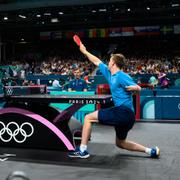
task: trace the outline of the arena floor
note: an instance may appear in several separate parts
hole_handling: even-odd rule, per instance
[[[123,150],[118,149],[114,144],[114,132],[113,127],[96,125],[93,129],[92,138],[89,145],[89,150],[92,156],[88,159],[71,159],[67,157],[65,153],[54,151],[20,149],[0,148],[0,179],[5,180],[9,173],[19,170],[26,173],[30,180],[70,180],[75,179],[82,180],[102,180],[106,179],[121,180],[144,180],[142,179],[151,180],[179,180],[180,174],[180,131],[180,124],[156,123],[151,123],[136,123],[133,129],[129,134],[128,139],[130,139],[151,147],[151,146],[158,145],[161,150],[161,155],[159,159],[151,159],[145,154]],[[4,158],[3,153],[14,154],[14,155]]]

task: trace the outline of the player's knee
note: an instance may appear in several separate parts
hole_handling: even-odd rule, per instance
[[[125,148],[126,141],[124,140],[116,140],[116,146],[123,149]]]
[[[98,120],[95,114],[94,113],[90,113],[90,114],[85,115],[84,121],[88,122],[86,123],[91,123],[98,122]]]
[[[91,118],[90,119],[90,115],[86,114],[88,115],[85,115],[84,121],[86,122],[90,122]]]
[[[86,115],[85,116],[85,120],[91,119],[90,118],[88,114]]]

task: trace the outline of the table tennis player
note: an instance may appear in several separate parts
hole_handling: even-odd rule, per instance
[[[108,65],[104,64],[101,60],[86,50],[86,47],[80,42],[79,46],[82,53],[93,63],[98,66],[100,70],[107,80],[109,84],[113,100],[115,106],[110,108],[103,109],[97,110],[85,116],[80,147],[78,147],[73,151],[68,153],[68,157],[79,158],[88,158],[90,155],[87,148],[88,142],[91,132],[92,123],[97,123],[114,126],[116,134],[116,145],[117,147],[131,151],[135,151],[145,153],[149,155],[150,157],[155,158],[159,157],[160,153],[160,149],[157,147],[149,148],[135,142],[127,140],[127,136],[130,129],[131,130],[134,124],[135,120],[135,116],[132,99],[132,92],[137,91],[137,92],[141,90],[140,86],[137,85],[130,76],[123,71],[126,65],[125,62],[126,62],[125,57],[121,54],[113,54],[109,60]],[[106,153],[111,153],[110,151]]]

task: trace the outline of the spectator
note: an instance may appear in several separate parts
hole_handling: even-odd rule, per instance
[[[81,73],[79,69],[75,69],[73,73],[74,75],[74,79],[72,79],[69,83],[68,87],[68,91],[87,91],[87,85],[85,81],[85,79],[84,81],[81,77]]]
[[[170,87],[169,86],[169,80],[166,75],[166,74],[162,68],[161,72],[159,72],[158,77],[159,82],[160,86],[162,89]]]
[[[150,85],[154,86],[153,87],[157,86],[158,82],[158,78],[157,80],[155,76],[151,76],[149,80]]]
[[[60,81],[56,79],[52,82],[52,86],[57,88],[61,88],[62,87],[59,82]]]

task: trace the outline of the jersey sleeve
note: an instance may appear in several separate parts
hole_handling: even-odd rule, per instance
[[[111,75],[111,74],[106,64],[102,63],[100,63],[99,66],[99,68],[104,77],[106,78],[109,83]]]
[[[133,77],[131,77],[128,75],[122,75],[120,78],[120,80],[121,86],[125,88],[127,86],[132,86],[137,85],[132,78]]]

